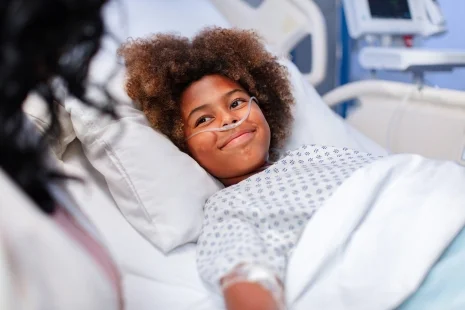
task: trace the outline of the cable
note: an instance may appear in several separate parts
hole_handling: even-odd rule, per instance
[[[387,126],[386,143],[386,148],[389,153],[392,153],[391,146],[393,131],[396,126],[401,118],[402,115],[409,100],[416,90],[421,91],[423,84],[421,83],[416,83],[418,84],[414,84],[410,91],[406,93],[402,99],[400,104],[397,106],[392,115],[389,121],[388,128]]]
[[[222,127],[214,128],[209,128],[202,130],[199,131],[190,135],[190,136],[186,138],[186,141],[199,134],[206,132],[219,132],[231,130],[239,126],[249,117],[251,110],[252,101],[258,102],[256,98],[252,96],[249,100],[248,103],[248,109],[246,113],[238,122],[227,125]]]

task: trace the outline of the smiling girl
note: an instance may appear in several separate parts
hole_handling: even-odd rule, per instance
[[[329,147],[303,146],[277,161],[277,153],[272,151],[280,148],[288,136],[292,120],[291,109],[293,102],[286,69],[278,63],[276,58],[266,50],[255,33],[248,31],[214,28],[204,30],[191,40],[179,36],[162,34],[129,42],[119,50],[127,65],[127,91],[130,97],[137,102],[154,128],[167,136],[183,151],[190,155],[206,170],[224,184],[226,188],[214,194],[206,203],[204,225],[198,243],[198,268],[203,279],[223,292],[227,309],[284,309],[284,276],[288,257],[297,241],[306,223],[323,203],[352,172],[373,160],[369,155],[350,150]]]

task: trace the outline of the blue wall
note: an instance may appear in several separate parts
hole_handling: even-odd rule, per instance
[[[416,41],[417,47],[422,47],[436,49],[444,48],[461,49],[465,52],[465,0],[438,0],[440,6],[447,22],[448,32],[438,36],[426,39],[421,39]],[[447,88],[461,90],[465,91],[465,68],[458,68],[451,72],[447,73],[428,73],[426,76],[427,83],[438,86],[442,88]],[[351,59],[351,81],[370,78],[370,74],[360,67],[358,61],[358,53],[353,51]],[[377,74],[377,78],[406,82],[411,82],[411,75],[400,73],[381,72]]]

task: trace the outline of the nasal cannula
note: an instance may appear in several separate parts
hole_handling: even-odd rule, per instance
[[[257,101],[256,97],[252,96],[249,101],[248,104],[248,108],[247,112],[240,120],[236,122],[222,127],[214,128],[208,128],[194,133],[187,138],[186,141],[195,136],[201,133],[208,132],[218,132],[227,131],[235,128],[239,126],[249,117],[251,110],[252,101],[258,102]]]

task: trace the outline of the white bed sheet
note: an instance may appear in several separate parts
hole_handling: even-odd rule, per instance
[[[195,258],[196,252],[196,244],[188,244],[177,249],[168,255],[165,255],[153,246],[128,223],[120,212],[111,196],[103,176],[93,168],[85,156],[79,141],[75,140],[68,148],[63,157],[64,167],[67,174],[79,176],[85,182],[68,181],[68,189],[74,198],[98,229],[122,272],[125,302],[128,310],[178,309],[205,310],[224,309],[222,298],[208,289],[198,275]],[[292,270],[298,270],[299,266],[295,265]]]
[[[286,278],[287,300],[294,305],[293,310],[321,309],[342,310],[384,310],[395,309],[408,297],[415,293],[450,243],[465,225],[465,190],[465,169],[452,162],[429,160],[417,155],[392,155],[379,160],[357,171],[339,187],[335,193],[313,217],[306,227],[299,242],[290,258]],[[436,270],[436,278],[451,279],[451,286],[442,288],[439,280],[436,290],[429,290],[430,297],[437,297],[450,292],[449,298],[432,298],[439,302],[426,307],[422,297],[416,298],[417,306],[410,305],[412,309],[463,309],[463,284],[454,289],[451,273]],[[451,265],[459,269],[461,264]]]

